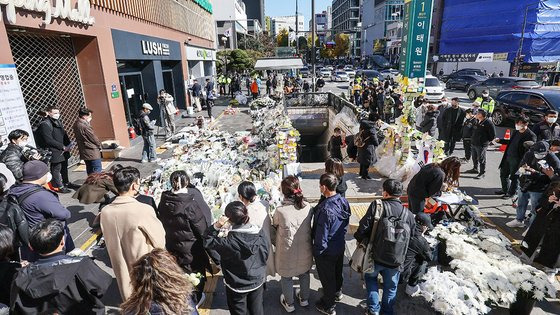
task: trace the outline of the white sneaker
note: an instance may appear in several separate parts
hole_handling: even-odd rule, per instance
[[[525,231],[520,235],[523,237],[525,237],[529,229],[528,227],[526,230],[525,228]]]
[[[153,163],[159,163],[161,160],[161,158],[155,158],[157,159],[150,161]]]
[[[405,290],[406,294],[410,296],[414,296],[416,294],[420,291],[419,285],[411,286],[407,284]]]
[[[281,304],[284,308],[286,312],[290,313],[295,311],[295,308],[293,304],[291,305],[287,304],[286,302],[283,294],[281,294],[280,297],[280,302]]]
[[[515,228],[525,227],[525,224],[523,222],[516,219],[515,219],[511,221],[507,223],[506,222],[506,226],[510,227]]]

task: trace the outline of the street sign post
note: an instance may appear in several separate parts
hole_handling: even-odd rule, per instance
[[[401,48],[400,70],[404,77],[413,78],[421,78],[425,76],[429,45],[433,3],[433,0],[405,0],[404,13],[403,36]]]

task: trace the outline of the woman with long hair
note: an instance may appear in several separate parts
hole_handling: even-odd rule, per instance
[[[309,272],[313,264],[311,230],[312,211],[310,205],[306,202],[302,192],[298,178],[294,176],[288,176],[281,182],[281,189],[284,199],[282,205],[276,209],[273,219],[273,231],[275,231],[273,241],[276,247],[275,258],[276,271],[281,277],[280,281],[282,289],[282,293],[280,297],[280,303],[288,313],[295,311],[294,302],[294,298],[293,277],[298,277],[300,284],[299,292],[296,293],[299,304],[304,307],[309,305],[310,283],[310,276]]]
[[[338,185],[335,191],[343,197],[345,197],[345,193],[347,189],[346,181],[344,177],[344,168],[343,164],[341,160],[336,158],[329,158],[325,163],[325,172],[334,174],[338,179]]]
[[[130,297],[120,306],[122,310],[122,314],[150,314],[154,315],[159,314],[198,314],[191,300],[192,285],[186,276],[184,272],[177,263],[175,257],[165,250],[156,248],[151,252],[143,256],[133,264],[130,275],[133,291]]]
[[[247,207],[241,201],[235,201],[228,204],[225,209],[225,215],[207,229],[204,238],[205,249],[215,251],[220,255],[219,263],[222,267],[225,285],[228,308],[232,315],[264,315],[263,304],[263,285],[266,279],[266,270],[270,244],[268,239],[261,228],[250,223]]]
[[[113,182],[113,174],[118,170],[124,167],[120,164],[114,164],[108,171],[90,174],[86,179],[84,183],[75,193],[72,198],[79,200],[80,203],[84,204],[99,203],[101,204],[108,203],[110,199],[108,193],[111,192],[115,195],[119,195]]]
[[[190,184],[190,179],[185,171],[175,171],[170,175],[171,189],[162,193],[160,202],[156,215],[163,224],[166,234],[166,248],[170,253],[176,257],[178,263],[186,273],[201,273],[203,277],[196,289],[196,299],[197,303],[202,302],[206,270],[210,270],[210,263],[203,245],[203,235],[212,222],[211,210],[204,200],[201,192]]]
[[[440,192],[450,190],[459,186],[459,181],[461,161],[458,157],[452,156],[447,158],[440,163],[431,163],[424,166],[419,171],[411,180],[407,189],[409,208],[413,213],[423,212],[426,198],[432,197],[438,195]]]

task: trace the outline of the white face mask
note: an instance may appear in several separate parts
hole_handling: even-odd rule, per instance
[[[86,120],[88,123],[91,122],[92,118],[91,116],[90,116],[86,118]]]
[[[536,153],[534,154],[535,158],[540,160],[541,159],[545,158],[547,154],[546,152],[544,153]]]
[[[557,120],[557,118],[549,117],[548,116],[547,121],[548,123],[552,124],[556,122]]]
[[[523,126],[519,125],[515,125],[515,129],[518,131],[523,129]]]
[[[28,141],[26,140],[24,141],[20,141],[18,145],[21,147],[25,147],[28,143]]]
[[[60,114],[53,114],[51,117],[56,120],[58,120],[60,118]]]
[[[48,184],[52,179],[52,175],[49,171],[46,176],[47,176],[46,180]]]
[[[486,97],[485,98],[489,96],[489,94],[482,94],[482,97]]]

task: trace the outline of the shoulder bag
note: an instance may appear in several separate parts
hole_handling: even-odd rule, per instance
[[[373,241],[378,224],[379,221],[384,212],[384,203],[379,199],[374,201],[376,204],[376,210],[374,216],[372,229],[370,235],[370,237],[363,240],[359,243],[354,251],[350,260],[350,265],[351,269],[359,273],[366,273],[372,270],[374,264],[371,253],[373,245]]]

